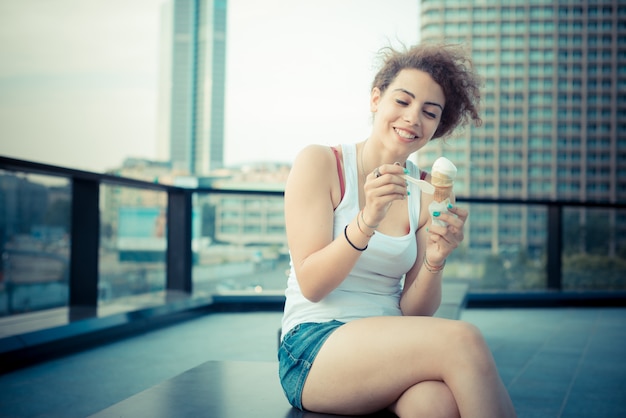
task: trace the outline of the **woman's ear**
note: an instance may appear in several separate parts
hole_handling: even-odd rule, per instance
[[[381,97],[381,92],[379,88],[378,87],[374,87],[371,92],[370,99],[370,110],[372,113],[376,113],[378,108],[378,105],[380,101]]]

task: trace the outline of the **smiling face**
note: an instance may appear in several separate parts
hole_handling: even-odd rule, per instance
[[[376,87],[372,90],[370,105],[371,110],[374,114],[374,123],[372,136],[391,148],[398,153],[407,155],[416,151],[430,141],[438,127],[445,104],[445,98],[442,88],[431,77],[428,73],[414,69],[403,69],[383,93]]]

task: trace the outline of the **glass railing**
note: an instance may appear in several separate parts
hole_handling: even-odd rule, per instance
[[[243,193],[221,193],[217,190],[194,193],[193,210],[195,220],[193,238],[193,260],[192,281],[194,292],[200,291],[212,294],[221,294],[244,293],[259,294],[284,290],[286,283],[286,272],[289,267],[287,245],[284,224],[282,193],[272,195]]]
[[[284,225],[282,192],[201,188],[188,189],[74,170],[0,157],[0,316],[68,306],[103,306],[141,295],[160,294],[172,291],[190,295],[277,295],[284,291],[289,264]],[[470,293],[488,293],[496,295],[578,292],[624,292],[626,285],[626,205],[592,202],[527,201],[511,199],[471,199],[459,197],[459,203],[470,210],[463,243],[447,261],[445,280],[464,281],[470,285]]]
[[[71,182],[65,178],[0,170],[0,316],[21,312],[42,310],[67,305],[69,296],[69,282]]]
[[[98,280],[98,301],[102,303],[121,298],[141,294],[164,291],[166,287],[166,257],[167,241],[166,232],[167,192],[158,190],[144,190],[140,188],[104,184],[100,185],[100,240]]]
[[[563,290],[582,291],[621,291],[626,290],[626,209],[597,208],[589,207],[569,207],[564,209],[563,217],[562,286]]]

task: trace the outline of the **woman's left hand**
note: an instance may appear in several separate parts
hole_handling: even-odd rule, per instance
[[[450,253],[464,240],[464,226],[468,215],[468,211],[457,206],[454,206],[449,209],[449,213],[441,213],[438,218],[447,224],[447,226],[442,226],[430,224],[428,229],[429,237],[426,251],[429,263],[436,265],[442,265]]]

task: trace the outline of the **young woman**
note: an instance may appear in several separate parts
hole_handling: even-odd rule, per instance
[[[373,124],[370,136],[363,142],[330,147],[314,145],[306,147],[296,158],[285,189],[286,228],[292,264],[287,290],[279,359],[281,382],[291,405],[303,410],[348,415],[367,414],[387,408],[400,417],[515,417],[514,409],[483,337],[475,327],[465,322],[431,317],[441,303],[441,284],[446,258],[462,242],[468,211],[450,203],[449,212],[438,215],[447,226],[432,225],[428,206],[433,197],[408,184],[403,175],[431,179],[407,159],[432,139],[449,136],[456,127],[472,120],[478,125],[479,81],[463,51],[451,46],[419,45],[404,51],[385,50],[385,62],[373,81],[370,102]]]

